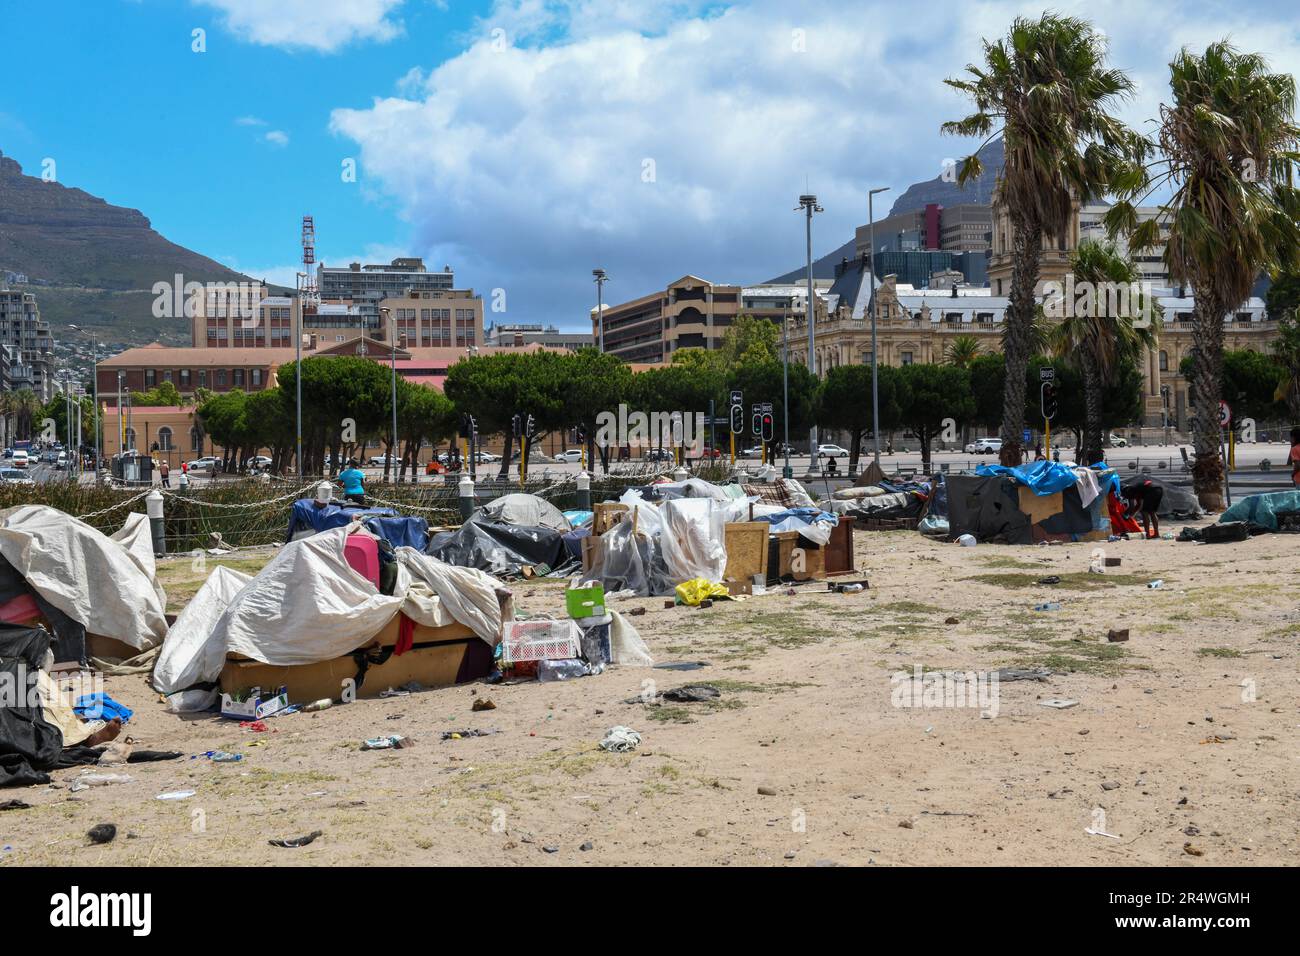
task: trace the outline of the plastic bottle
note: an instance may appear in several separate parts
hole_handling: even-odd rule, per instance
[[[1162,589],[1163,585],[1162,579],[1158,579],[1151,582],[1147,585],[1148,589]]]
[[[589,673],[588,666],[581,661],[572,659],[555,661],[544,660],[538,663],[538,681],[543,682],[563,681],[568,679],[585,676]]]
[[[1034,607],[1034,611],[1059,611],[1062,605],[1058,602],[1045,602]]]
[[[329,698],[324,698],[305,705],[302,709],[305,712],[316,712],[331,708],[335,702]]]

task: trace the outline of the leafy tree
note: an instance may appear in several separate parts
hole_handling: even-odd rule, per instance
[[[872,373],[870,365],[843,365],[829,369],[817,392],[817,424],[849,433],[850,448],[849,471],[856,473],[864,439],[871,435],[873,426]],[[899,400],[899,370],[893,366],[878,366],[878,389],[881,435],[900,426],[902,409]]]
[[[1010,220],[1011,285],[1002,346],[1006,358],[1001,459],[1005,465],[1020,464],[1024,421],[1022,395],[1032,346],[1042,239],[1063,234],[1071,220],[1075,202],[1087,202],[1106,193],[1145,153],[1148,144],[1109,113],[1134,87],[1125,73],[1107,66],[1107,42],[1087,21],[1047,12],[1039,19],[1016,18],[1006,38],[984,43],[984,66],[967,66],[971,78],[945,81],[974,101],[975,112],[964,119],[943,124],[944,133],[984,137],[984,143],[1001,134],[1004,144],[1004,166],[996,190]],[[963,161],[957,179],[962,184],[984,172],[977,152]]]
[[[897,367],[898,384],[899,418],[902,425],[910,429],[920,439],[923,469],[929,472],[931,465],[931,446],[933,439],[941,433],[948,418],[958,422],[970,420],[977,410],[970,386],[970,374],[967,370],[950,365],[914,363]],[[1023,421],[1023,401],[1020,413]]]

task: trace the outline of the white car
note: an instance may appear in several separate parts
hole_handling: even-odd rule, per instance
[[[248,467],[257,468],[266,468],[271,466],[273,462],[272,458],[268,456],[258,455],[250,458],[247,462]]]
[[[386,464],[387,456],[384,454],[379,454],[368,459],[368,465],[376,467],[382,467]],[[398,459],[394,458],[393,461],[395,465],[398,461]]]
[[[501,461],[501,456],[485,451],[479,451],[476,456],[477,463],[483,464],[486,463],[496,463]]]
[[[1128,440],[1121,436],[1112,434],[1109,437],[1109,443],[1111,447],[1120,448],[1128,447]]]
[[[0,483],[27,486],[33,486],[34,482],[25,471],[11,467],[0,468]]]
[[[13,459],[13,464],[15,468],[22,469],[27,469],[29,462],[29,456],[26,450],[19,449],[14,452]]]
[[[817,458],[848,458],[850,454],[848,450],[840,446],[832,444],[819,444]]]
[[[965,447],[965,453],[970,454],[999,454],[1003,441],[999,438],[981,438],[969,443]]]
[[[568,449],[556,455],[555,461],[567,463],[576,463],[581,461],[583,457],[583,452],[579,449]]]
[[[187,463],[187,468],[190,473],[203,473],[214,474],[219,461],[219,459],[213,456],[205,456]]]

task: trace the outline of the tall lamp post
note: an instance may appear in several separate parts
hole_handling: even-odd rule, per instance
[[[397,479],[396,469],[392,461],[392,454],[396,450],[398,442],[397,417],[396,357],[397,330],[395,321],[392,317],[391,309],[381,309],[381,313],[389,320],[391,326],[390,341],[391,373],[392,432],[392,446],[385,459],[385,474],[387,475],[391,467],[394,481]]]
[[[825,211],[818,203],[816,195],[806,194],[799,197],[799,204],[795,210],[804,209],[806,216],[807,287],[808,357],[808,369],[815,378],[817,372],[815,354],[815,299],[813,274],[811,229],[813,214]],[[815,422],[809,429],[809,474],[813,473],[817,460],[817,428]]]
[[[793,471],[790,465],[789,422],[788,378],[789,360],[789,343],[788,336],[791,314],[788,310],[783,319],[783,380],[784,456],[783,477],[790,480],[793,476]]]
[[[304,474],[302,451],[302,354],[303,318],[305,306],[303,294],[299,293],[296,300],[298,319],[295,331],[295,366],[296,436],[295,459],[300,484]],[[300,291],[305,281],[311,277],[306,273],[300,272],[296,274],[300,281],[299,285]]]
[[[597,314],[598,349],[602,353],[604,352],[603,329],[603,285],[609,278],[604,269],[598,268],[592,272],[597,289],[597,297],[598,301]]]
[[[871,318],[872,364],[872,393],[874,460],[876,467],[880,467],[880,427],[878,393],[878,364],[877,319],[875,304],[876,277],[874,267],[874,257],[876,250],[874,244],[874,214],[873,203],[874,195],[887,191],[890,187],[880,187],[869,190],[868,196],[869,206],[869,238],[870,246],[868,258],[870,288],[869,307]]]

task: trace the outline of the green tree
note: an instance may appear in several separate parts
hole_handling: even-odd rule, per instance
[[[970,420],[976,414],[976,405],[970,389],[970,374],[967,370],[950,365],[914,363],[897,368],[900,422],[917,436],[921,444],[922,468],[928,472],[931,468],[931,443],[941,433],[948,418],[958,423]],[[1021,401],[1021,416],[1023,421],[1023,401]]]
[[[1147,143],[1108,112],[1133,90],[1127,74],[1107,66],[1107,41],[1087,21],[1047,12],[1039,19],[1016,18],[1006,38],[984,44],[984,66],[967,66],[971,78],[945,81],[971,98],[976,111],[962,120],[943,124],[944,133],[990,140],[1000,134],[1004,143],[1004,164],[996,195],[1010,219],[1011,284],[1002,346],[1006,360],[1001,461],[1016,465],[1022,461],[1023,401],[1027,364],[1033,350],[1037,282],[1044,237],[1063,236],[1073,216],[1074,205],[1104,195],[1145,155]],[[962,161],[957,180],[962,184],[984,172],[977,152]]]
[[[947,344],[944,350],[944,360],[948,364],[967,369],[971,368],[972,364],[981,354],[981,345],[979,340],[976,336],[969,334],[960,334],[953,337]]]
[[[1275,393],[1275,400],[1284,402],[1292,420],[1300,420],[1300,316],[1294,313],[1279,320],[1279,337],[1273,344],[1273,353],[1280,369],[1279,380]]]
[[[819,426],[848,432],[850,444],[849,473],[856,473],[864,439],[871,435],[873,426],[872,373],[870,365],[846,365],[830,368],[817,391],[817,422]],[[890,366],[878,366],[878,389],[881,436],[898,427],[901,422],[901,406],[899,402],[899,370]]]
[[[1295,79],[1289,73],[1270,73],[1263,56],[1239,52],[1226,42],[1215,42],[1201,54],[1184,49],[1170,65],[1172,103],[1162,107],[1158,134],[1165,166],[1157,177],[1145,169],[1128,181],[1105,219],[1111,233],[1128,232],[1130,249],[1139,250],[1156,247],[1163,227],[1168,229],[1164,258],[1172,280],[1195,290],[1193,317],[1193,362],[1188,381],[1195,395],[1193,482],[1202,507],[1221,510],[1224,469],[1220,454],[1217,405],[1223,374],[1224,316],[1246,300],[1260,272],[1300,271],[1300,192],[1292,185],[1300,133],[1295,121]],[[1168,183],[1175,188],[1160,217],[1139,224],[1132,200]]]

